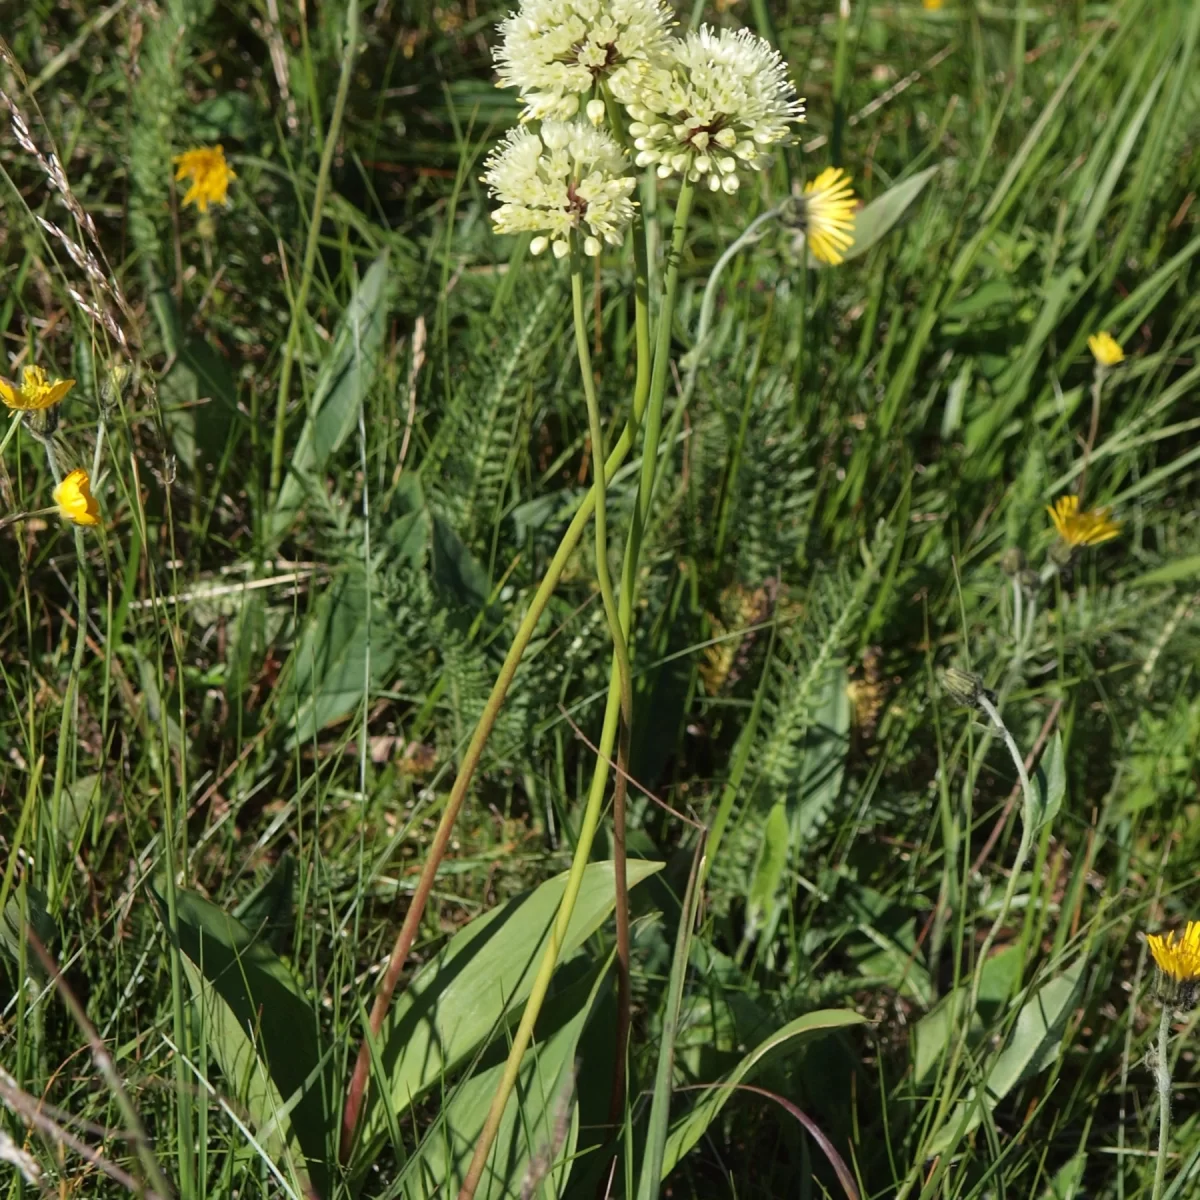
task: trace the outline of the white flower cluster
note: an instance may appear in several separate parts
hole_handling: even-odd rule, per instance
[[[630,127],[640,167],[656,164],[659,176],[682,175],[695,182],[705,181],[711,190],[737,191],[739,167],[760,170],[769,148],[788,139],[790,123],[802,121],[804,110],[788,78],[785,61],[766,41],[747,30],[716,32],[705,26],[678,43],[670,65],[650,72],[628,109],[634,120]]]
[[[502,42],[495,54],[501,86],[517,86],[526,105],[525,119],[568,119],[578,112],[581,96],[591,94],[603,82],[617,101],[628,104],[648,66],[661,60],[667,51],[670,10],[661,0],[527,0],[499,26]],[[603,102],[589,111],[602,120]]]
[[[628,159],[611,135],[579,119],[568,122],[544,120],[537,134],[524,125],[513,129],[486,162],[484,180],[501,203],[492,216],[497,233],[536,233],[529,249],[536,255],[550,246],[557,258],[568,254],[570,233],[575,230],[583,237],[582,248],[589,256],[599,255],[603,242],[618,246],[633,215],[632,193],[637,181],[627,173]]]
[[[492,216],[498,233],[536,233],[531,248],[536,255],[550,246],[559,258],[568,253],[571,231],[579,231],[586,254],[597,255],[605,242],[618,246],[633,214],[633,180],[627,155],[614,135],[602,130],[610,104],[620,105],[629,116],[628,135],[639,167],[654,165],[660,177],[679,176],[731,194],[738,189],[740,171],[762,169],[772,148],[788,140],[791,124],[803,120],[804,109],[789,80],[784,60],[767,42],[746,30],[717,32],[705,26],[681,39],[669,34],[670,11],[663,0],[522,0],[520,9],[501,23],[502,45],[495,51],[501,85],[518,87],[525,105],[523,120],[541,122],[538,134],[522,124],[487,161],[484,179],[501,204]]]

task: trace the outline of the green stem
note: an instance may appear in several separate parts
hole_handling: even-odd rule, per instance
[[[358,34],[358,0],[349,0],[346,12],[346,37],[332,119],[324,144],[317,179],[300,280],[294,303],[281,369],[279,389],[277,393],[270,476],[270,494],[273,500],[278,494],[282,479],[287,407],[290,384],[300,330],[313,277],[323,210],[333,158],[345,109],[348,90],[357,50]]]
[[[501,1082],[493,1100],[457,1200],[473,1199],[546,995],[575,906],[601,814],[612,749],[616,737],[620,706],[620,670],[614,662],[610,676],[604,719],[591,786],[568,878],[553,929],[511,1047]],[[677,204],[662,307],[659,314],[638,496],[624,560],[620,613],[622,629],[627,631],[632,619],[638,556],[654,489],[663,406],[669,367],[671,333],[683,247],[694,188],[686,179],[682,184]]]
[[[589,421],[595,496],[594,514],[597,582],[613,642],[613,652],[621,677],[623,716],[627,722],[631,719],[631,680],[627,647],[621,633],[615,596],[612,586],[607,556],[606,488],[603,433],[588,343],[582,273],[582,256],[576,243],[578,237],[572,233],[571,279],[575,337]]]
[[[595,483],[576,512],[553,557],[510,646],[477,725],[465,751],[371,1011],[369,1030],[360,1046],[344,1109],[340,1151],[343,1162],[349,1158],[364,1098],[370,1063],[370,1040],[379,1034],[422,918],[439,867],[451,839],[457,816],[518,666],[558,582],[580,540],[597,500]],[[639,256],[635,243],[635,261],[638,265],[638,283],[635,290],[637,343],[639,362],[630,416],[605,465],[604,478],[611,478],[626,459],[635,439],[649,394],[650,370],[641,366],[643,358],[648,359],[649,331],[644,251]]]
[[[14,436],[22,420],[22,413],[18,411],[12,414],[9,426],[0,444],[0,455],[1,457]]]
[[[594,515],[597,581],[613,646],[613,660],[619,676],[621,718],[624,731],[618,747],[618,777],[615,789],[613,819],[615,910],[618,982],[618,1049],[614,1062],[612,1105],[624,1089],[624,1042],[630,1022],[631,1005],[630,966],[631,961],[625,827],[625,775],[628,765],[629,732],[632,725],[632,684],[628,650],[613,591],[608,562],[606,519],[606,482],[604,472],[603,433],[590,356],[583,291],[582,261],[577,234],[571,233],[571,276],[575,338],[588,412],[596,501]]]
[[[1169,1064],[1169,1040],[1172,1010],[1170,1004],[1163,1003],[1158,1033],[1157,1048],[1156,1077],[1159,1101],[1159,1122],[1158,1145],[1152,1194],[1152,1200],[1162,1200],[1169,1143],[1171,1095],[1171,1078]]]

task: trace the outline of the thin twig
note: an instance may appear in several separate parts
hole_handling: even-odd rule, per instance
[[[615,761],[607,757],[603,757],[608,766],[651,801],[672,816],[699,831],[707,832],[707,827],[700,822],[675,809],[647,788]],[[565,706],[560,703],[558,707],[563,718],[578,739],[597,757],[602,757],[599,749],[573,720]]]
[[[1013,807],[1021,794],[1022,783],[1018,780],[1012,787],[1003,809],[984,845],[971,867],[971,875],[977,875],[993,849],[1007,823]],[[1059,698],[1053,704],[1029,753],[1025,758],[1025,770],[1030,773],[1040,756],[1061,710],[1063,701]]]

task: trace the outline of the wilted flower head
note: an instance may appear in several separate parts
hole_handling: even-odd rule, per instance
[[[62,518],[78,525],[94,526],[100,523],[100,512],[98,504],[90,490],[90,478],[88,472],[80,467],[71,471],[53,491],[52,498]]]
[[[191,183],[182,200],[183,207],[194,203],[201,213],[206,213],[210,203],[225,203],[229,184],[236,175],[225,159],[222,145],[190,149],[172,160],[177,167],[176,180],[190,179]]]
[[[857,202],[849,175],[841,168],[826,168],[804,186],[803,191],[792,196],[785,209],[785,223],[803,233],[805,242],[814,258],[829,265],[837,265],[844,260],[845,251],[853,245]]]
[[[558,258],[568,253],[570,231],[579,231],[585,254],[599,255],[602,241],[618,246],[634,211],[630,197],[637,182],[625,173],[629,164],[623,151],[607,132],[594,128],[581,118],[570,122],[544,120],[537,135],[524,125],[510,131],[503,144],[487,159],[484,180],[501,203],[492,215],[497,233],[536,233],[530,248],[537,255],[551,245]]]
[[[1055,505],[1046,509],[1059,536],[1070,548],[1097,545],[1117,537],[1121,529],[1121,522],[1111,519],[1111,510],[1107,507],[1090,510],[1080,511],[1080,501],[1078,495],[1066,495],[1059,498]]]
[[[1200,921],[1189,921],[1183,932],[1173,931],[1164,935],[1148,935],[1147,940],[1152,955],[1160,971],[1160,988],[1165,999],[1181,1009],[1194,1007],[1200,985]]]
[[[639,167],[657,163],[658,176],[683,175],[694,182],[706,179],[710,190],[737,191],[739,168],[762,169],[767,149],[788,139],[790,123],[802,121],[804,109],[788,78],[785,62],[769,43],[747,30],[716,32],[706,26],[673,44],[669,63],[649,70],[637,89],[634,102],[628,105]]]
[[[525,116],[532,119],[568,119],[577,113],[581,98],[603,79],[616,99],[627,104],[635,84],[650,62],[658,60],[666,51],[671,11],[661,0],[525,0],[518,11],[499,24],[502,42],[495,52],[501,86],[517,86],[526,105]]]
[[[9,408],[22,411],[38,411],[46,409],[60,402],[76,383],[74,379],[51,380],[40,366],[33,365],[24,367],[21,384],[17,385],[0,378],[0,400]]]
[[[1124,360],[1125,356],[1122,346],[1106,330],[1090,336],[1087,340],[1088,346],[1098,364],[1103,367],[1110,367],[1118,364]]]

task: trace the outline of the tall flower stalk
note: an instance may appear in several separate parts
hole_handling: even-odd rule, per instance
[[[668,11],[655,0],[620,0],[610,7],[591,0],[529,0],[501,25],[500,82],[522,88],[526,123],[512,131],[488,160],[484,179],[499,204],[492,216],[497,232],[531,234],[530,251],[569,259],[575,336],[591,445],[593,486],[576,513],[519,627],[466,751],[380,986],[347,1095],[340,1147],[344,1161],[353,1148],[368,1077],[371,1040],[379,1035],[469,784],[527,645],[588,520],[595,516],[596,578],[612,643],[609,685],[595,765],[564,893],[499,1085],[459,1194],[461,1200],[474,1196],[544,1002],[575,907],[604,807],[614,748],[618,747],[613,799],[614,876],[619,972],[618,1051],[611,1090],[614,1118],[623,1108],[625,1047],[630,1023],[629,932],[625,862],[625,796],[629,738],[634,719],[630,649],[640,556],[657,482],[676,299],[695,185],[733,194],[743,173],[762,169],[803,113],[778,54],[759,38],[703,30],[681,41],[667,34]],[[624,244],[631,228],[636,272],[635,303],[636,376],[628,421],[607,457],[588,339],[583,260]],[[680,180],[653,340],[648,299],[653,222],[643,222],[635,206],[634,155],[638,166],[653,165],[655,178]],[[606,485],[641,434],[643,440],[636,502],[624,550],[619,596],[610,577]]]
[[[519,1025],[514,1035],[502,1079],[491,1105],[457,1200],[472,1200],[480,1180],[552,978],[574,909],[600,820],[621,709],[621,669],[614,654],[600,739],[590,789],[563,898]],[[628,638],[636,595],[637,566],[654,488],[669,363],[671,332],[678,285],[679,269],[695,186],[685,179],[677,202],[663,300],[659,313],[638,492],[624,560],[618,620],[623,638]],[[624,1056],[624,1046],[618,1046],[618,1057]]]

